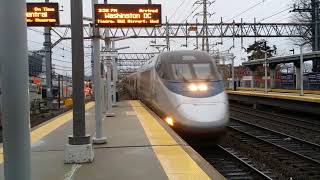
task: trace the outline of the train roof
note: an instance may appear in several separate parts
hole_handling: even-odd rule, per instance
[[[208,54],[209,53],[203,51],[187,50],[180,50],[178,51],[174,51],[164,52],[159,55],[161,62],[168,62],[172,63],[176,62],[180,62],[184,60],[195,61],[206,61],[214,59]]]

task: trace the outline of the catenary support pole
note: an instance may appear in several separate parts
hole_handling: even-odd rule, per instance
[[[166,47],[167,51],[170,51],[170,43],[169,32],[169,28],[168,19],[166,15]]]
[[[51,109],[52,107],[53,96],[52,91],[53,91],[52,86],[52,61],[51,36],[51,27],[45,27],[44,30],[44,34],[45,40],[43,45],[44,45],[45,56],[46,78],[46,91],[48,107]],[[48,1],[50,0],[45,0],[46,3],[50,2]]]
[[[58,96],[58,107],[60,110],[61,106],[61,76],[62,75],[58,74],[58,90],[59,88],[58,93],[59,93]]]
[[[116,114],[112,113],[112,102],[111,97],[112,99],[111,88],[111,61],[110,63],[111,59],[110,57],[107,57],[105,64],[107,64],[107,73],[106,86],[107,99],[106,103],[107,111],[106,116],[108,117],[112,117]],[[105,42],[106,50],[107,52],[111,52],[111,41],[109,36],[110,30],[111,29],[107,28],[105,30]],[[106,0],[104,0],[104,4],[108,4],[108,1]]]
[[[69,138],[69,143],[74,145],[81,144],[88,144],[90,141],[90,137],[86,136],[85,125],[85,115],[84,92],[84,63],[83,40],[83,33],[82,28],[83,30],[82,13],[82,2],[75,0],[71,0],[71,22],[72,28],[71,27],[72,38],[72,69],[73,101],[73,137]]]
[[[0,1],[0,63],[0,79],[2,86],[2,113],[3,141],[4,165],[4,174],[5,180],[31,180],[30,147],[30,139],[29,116],[30,112],[28,90],[29,81],[28,76],[27,36],[26,21],[25,17],[26,9],[26,4],[25,0],[10,0],[6,1]]]
[[[106,95],[107,97],[106,92],[107,94],[106,89],[106,83],[105,72],[105,68],[103,63],[100,63],[100,78],[101,76],[100,81],[101,85],[102,103],[102,114],[105,115],[107,107],[107,102]]]
[[[112,102],[111,85],[111,73],[112,67],[111,62],[107,62],[107,84],[106,82],[107,88],[107,111],[106,116],[109,117],[114,117],[115,115],[112,111]]]
[[[99,29],[93,26],[93,38],[92,43],[93,57],[94,69],[94,81],[95,101],[95,115],[96,133],[94,138],[93,139],[93,143],[96,144],[101,144],[106,143],[107,138],[103,135],[102,114],[102,105],[101,101],[102,97],[101,90],[101,69],[100,64],[101,66],[100,55],[100,44],[99,33]],[[94,4],[98,4],[98,0],[92,0],[92,15],[93,23],[92,21],[93,25],[95,21]]]
[[[84,57],[83,34],[83,24],[82,1],[75,0],[71,0],[71,33],[72,41],[71,39],[72,49],[72,68],[73,108],[73,135],[69,137],[69,144],[67,144],[65,151],[65,163],[83,163],[92,162],[94,157],[92,145],[90,140],[90,136],[86,134],[85,112],[84,85]]]
[[[301,79],[300,75],[301,73],[301,69],[300,62],[296,62],[294,63],[295,69],[295,71],[296,75],[295,73],[296,77],[295,81],[296,83],[296,90],[302,89],[301,88],[301,83],[300,85],[301,80],[299,79]]]
[[[117,66],[115,57],[112,57],[112,78],[113,76],[112,80],[113,84],[112,89],[112,106],[116,106],[116,90],[117,86],[116,88],[117,80]],[[115,41],[112,41],[112,51],[115,51]]]
[[[235,83],[235,75],[234,66],[234,62],[235,56],[233,56],[232,59],[232,90],[235,91],[236,90]]]

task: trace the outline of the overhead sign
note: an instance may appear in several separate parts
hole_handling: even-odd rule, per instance
[[[155,4],[95,4],[95,25],[98,27],[149,27],[160,26],[162,22],[161,19],[161,5]]]
[[[27,11],[26,15],[27,21],[27,26],[34,26],[51,27],[58,26],[59,24],[59,7],[58,3],[27,3]]]

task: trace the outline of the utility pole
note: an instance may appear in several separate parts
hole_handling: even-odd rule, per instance
[[[48,107],[51,109],[52,107],[52,102],[53,98],[52,91],[52,60],[51,58],[52,52],[51,45],[52,47],[51,40],[51,27],[45,27],[44,30],[45,41],[44,42],[45,59],[46,73],[46,91]],[[49,0],[45,0],[46,3],[49,3]]]
[[[69,136],[69,140],[65,150],[65,163],[83,163],[92,162],[94,157],[93,148],[91,143],[90,136],[86,134],[85,111],[84,84],[84,57],[83,34],[83,12],[82,1],[75,0],[71,0],[71,30],[72,58],[72,71],[73,105],[73,135]]]
[[[9,1],[0,1],[0,24],[2,25],[0,29],[0,62],[0,76],[2,96],[1,102],[2,106],[3,149],[4,163],[4,176],[5,180],[31,180],[30,142],[30,128],[29,124],[30,114],[29,95],[28,90],[29,86],[28,67],[27,42],[26,11],[26,0],[11,0]]]

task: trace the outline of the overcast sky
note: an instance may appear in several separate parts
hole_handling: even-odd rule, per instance
[[[215,22],[219,22],[221,17],[222,17],[224,21],[232,22],[232,18],[238,23],[242,17],[245,22],[253,22],[255,17],[257,21],[266,22],[290,22],[292,13],[289,12],[292,5],[292,0],[216,0],[208,9],[209,12],[213,14],[209,19],[208,23]],[[194,9],[198,6],[193,6],[196,0],[153,0],[153,4],[162,4],[162,15],[164,20],[166,15],[171,22],[184,22],[189,15],[188,22],[194,22],[197,18],[201,20],[201,16],[194,16],[196,13],[201,12],[202,8]],[[63,41],[53,49],[53,62],[56,66],[57,72],[63,74],[71,74],[71,45],[70,41]],[[117,43],[116,47],[130,46],[130,49],[124,50],[121,52],[153,52],[158,50],[148,46],[151,39],[129,39]],[[43,28],[30,27],[28,30],[28,46],[29,50],[38,50],[42,48],[43,39]],[[290,54],[290,49],[295,48],[298,52],[298,48],[294,46],[292,42],[286,38],[269,38],[270,45],[274,44],[278,46],[278,53],[281,55],[286,54]],[[50,2],[58,2],[60,6],[63,6],[63,10],[60,14],[60,24],[70,24],[70,0],[54,0]],[[236,61],[236,65],[241,63],[241,58],[245,58],[246,54],[241,50],[240,39],[236,39],[235,44],[236,48],[231,51],[237,56]],[[85,47],[85,70],[87,75],[91,75],[90,58],[91,49]],[[134,4],[132,3],[142,4],[147,3],[147,0],[109,0],[108,3],[121,4]],[[215,50],[224,51],[228,49],[232,46],[232,39],[228,38],[223,38],[223,45],[219,45],[214,48]],[[185,47],[180,46],[186,42],[183,40],[172,39],[171,44],[171,50],[184,49]],[[83,1],[84,16],[91,17],[91,1],[88,0]],[[249,38],[245,40],[244,48],[255,41],[253,38]],[[218,42],[221,39],[210,39],[210,43]],[[58,39],[57,35],[53,34],[52,39],[53,42]],[[88,47],[90,45],[90,41],[86,41],[84,46]],[[159,39],[157,42],[165,44],[164,40]],[[30,0],[27,2],[37,2],[34,0]],[[194,43],[194,40],[190,40],[190,44]],[[99,4],[104,2],[99,0]],[[195,47],[189,47],[189,49],[193,49]],[[191,15],[190,15],[193,11],[195,12]]]

